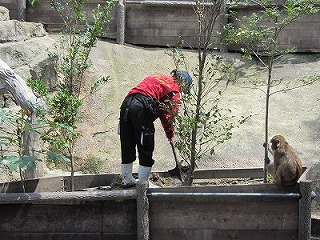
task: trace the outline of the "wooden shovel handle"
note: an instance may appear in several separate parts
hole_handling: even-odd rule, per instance
[[[176,153],[174,144],[172,140],[170,140],[170,143],[173,153],[176,165],[177,166],[178,166],[178,162]]]

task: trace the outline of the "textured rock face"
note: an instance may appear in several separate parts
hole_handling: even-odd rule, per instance
[[[18,68],[25,65],[29,66],[30,63],[37,61],[40,57],[39,61],[43,61],[43,57],[48,58],[48,54],[47,50],[50,50],[54,46],[55,42],[51,37],[45,36],[46,37],[34,38],[23,41],[16,42],[12,42],[4,43],[0,44],[0,58],[7,63],[10,67],[14,68]]]
[[[56,42],[51,38],[47,36],[48,34],[41,23],[26,22],[22,22],[15,20],[10,20],[9,10],[0,6],[0,107],[13,108],[18,104],[24,109],[31,113],[33,109],[33,104],[37,104],[38,100],[32,90],[27,86],[26,81],[29,78],[38,79],[44,81],[52,90],[55,86],[57,77],[53,63],[49,58],[49,52],[53,50]],[[32,155],[34,150],[39,148],[38,137],[35,133],[25,134],[25,151]],[[26,179],[43,176],[43,163],[39,163],[36,171],[30,169],[25,174]],[[0,180],[5,181],[12,180],[11,176],[6,174],[6,170],[1,168],[0,171]],[[34,116],[33,113],[30,117]]]
[[[7,20],[5,21],[1,21],[0,24],[0,43],[10,42],[17,41],[22,41],[30,39],[34,37],[42,37],[47,35],[47,33],[41,23],[22,22],[15,20]]]
[[[0,6],[0,21],[5,21],[10,19],[9,12],[10,11],[6,8],[2,6]]]
[[[54,89],[56,85],[56,74],[52,62],[49,60],[48,53],[55,45],[56,41],[49,37],[42,23],[26,22],[22,22],[15,20],[10,20],[9,10],[0,6],[0,58],[14,70],[16,74],[20,75],[25,80],[30,78],[43,80],[50,89]],[[0,93],[0,102],[1,106],[8,106],[15,105],[15,102],[10,102],[13,98],[9,96],[9,93]]]

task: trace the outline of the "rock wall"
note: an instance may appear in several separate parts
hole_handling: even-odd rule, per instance
[[[54,48],[55,44],[55,40],[51,39],[41,23],[27,22],[22,22],[15,20],[10,20],[10,14],[7,8],[0,6],[0,58],[6,63],[19,75],[25,80],[29,78],[40,79],[46,82],[46,83],[50,88],[54,88],[56,84],[56,74],[52,64],[49,60],[48,52]],[[7,107],[15,105],[13,98],[9,93],[5,92],[0,94],[0,107]]]
[[[0,6],[0,64],[2,72],[0,71],[3,75],[0,76],[0,107],[11,108],[15,111],[15,107],[18,103],[23,109],[28,110],[33,109],[33,107],[26,108],[25,104],[29,102],[29,99],[36,99],[36,97],[30,88],[26,85],[25,81],[29,78],[42,80],[52,89],[56,86],[57,76],[52,62],[49,57],[48,53],[54,49],[55,44],[55,40],[49,37],[48,34],[41,23],[25,22],[14,20],[10,20],[10,13],[8,9]],[[33,132],[26,132],[24,135],[24,152],[29,155],[38,154],[39,146],[38,136]],[[36,171],[31,168],[24,172],[24,177],[27,179],[44,176],[44,165],[42,162],[38,164]],[[11,173],[7,172],[6,168],[0,168],[0,181],[8,181],[20,178],[16,172]],[[31,124],[35,122],[35,115],[33,114],[28,117]]]

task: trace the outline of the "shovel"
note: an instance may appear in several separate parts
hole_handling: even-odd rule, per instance
[[[170,170],[168,170],[168,172],[171,177],[175,176],[178,177],[180,181],[182,181],[180,169],[179,169],[177,157],[175,149],[173,142],[174,141],[170,141],[170,143],[173,153],[176,165],[175,168],[174,168]]]

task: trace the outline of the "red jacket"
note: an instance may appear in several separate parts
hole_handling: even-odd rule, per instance
[[[139,93],[153,98],[159,102],[161,102],[167,105],[172,112],[177,113],[180,101],[180,89],[179,85],[175,82],[173,77],[161,74],[154,74],[149,76],[148,76],[141,82],[135,87],[129,91],[128,96],[132,94]],[[171,139],[174,135],[174,125],[173,127],[174,116],[166,110],[160,107],[159,112],[159,117],[165,132],[168,139]],[[169,97],[171,105],[167,102],[162,102]]]

